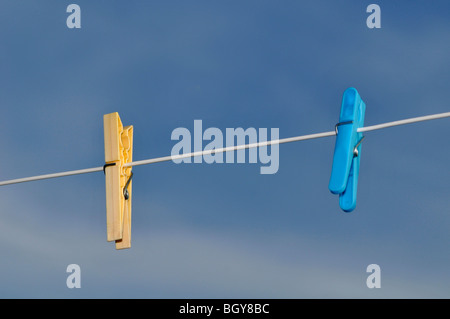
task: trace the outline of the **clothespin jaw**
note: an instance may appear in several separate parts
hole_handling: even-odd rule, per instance
[[[353,211],[356,206],[356,200],[360,161],[361,149],[361,143],[364,137],[357,129],[364,126],[365,109],[366,107],[359,94],[355,88],[348,88],[343,95],[339,122],[336,126],[336,131],[337,135],[336,140],[329,189],[333,194],[339,194],[339,202],[341,209],[347,212]]]
[[[133,126],[123,127],[119,114],[117,112],[104,115],[105,168],[106,207],[107,215],[107,241],[115,241],[116,249],[131,248],[131,209],[132,189],[131,180],[132,174],[131,167],[124,167],[125,163],[132,162],[133,138]]]

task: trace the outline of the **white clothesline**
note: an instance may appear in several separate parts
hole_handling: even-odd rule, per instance
[[[189,153],[171,156],[167,156],[143,160],[131,162],[124,164],[124,167],[128,167],[151,164],[179,159],[207,155],[252,148],[300,141],[325,137],[328,137],[336,135],[336,130],[331,131],[306,135],[255,143],[233,146],[217,149],[208,150]],[[104,166],[91,168],[69,171],[23,178],[8,180],[0,182],[0,186],[1,186],[54,178],[103,171]],[[396,126],[450,117],[450,112],[436,114],[412,118],[369,126],[358,128],[357,132],[366,132]]]

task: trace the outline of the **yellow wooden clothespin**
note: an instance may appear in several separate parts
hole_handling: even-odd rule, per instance
[[[132,162],[133,136],[133,126],[129,126],[123,127],[119,114],[116,112],[104,115],[105,164],[104,168],[105,176],[106,198],[107,222],[107,241],[115,241],[116,249],[123,249],[131,247],[131,213],[132,185],[131,181],[132,175],[132,167],[124,167],[125,163]]]

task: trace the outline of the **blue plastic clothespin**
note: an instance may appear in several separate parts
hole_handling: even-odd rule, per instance
[[[356,206],[357,186],[358,182],[360,161],[361,149],[361,143],[364,138],[362,133],[357,132],[357,129],[364,126],[365,109],[366,107],[359,94],[355,88],[348,88],[343,95],[339,122],[335,127],[337,136],[336,141],[333,160],[331,176],[329,184],[329,190],[334,194],[339,194],[339,204],[342,210],[349,212],[353,211]]]

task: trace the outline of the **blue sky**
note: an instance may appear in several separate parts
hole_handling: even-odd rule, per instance
[[[134,124],[134,160],[169,155],[174,143],[169,137],[177,126],[193,130],[194,119],[202,119],[204,127],[231,128],[279,128],[281,138],[332,130],[338,120],[342,93],[348,86],[356,87],[367,105],[365,125],[450,111],[450,26],[448,1],[377,1],[381,8],[382,29],[367,29],[366,1],[75,1],[81,8],[82,29],[67,29],[66,24],[68,1],[5,1],[0,3],[0,103],[2,107],[1,180],[100,166],[104,163],[102,115],[118,111],[125,125]],[[133,193],[132,249],[117,252],[106,240],[106,219],[104,177],[99,173],[0,187],[0,298],[450,298],[449,227],[450,223],[449,123],[446,119],[366,133],[362,149],[357,209],[348,215],[339,209],[338,200],[328,189],[335,138],[330,138],[280,145],[280,170],[274,175],[259,175],[260,164],[175,164],[170,162],[134,168]],[[75,263],[81,266],[81,289],[66,288],[66,266]],[[381,266],[381,289],[366,288],[366,266],[375,263]]]

